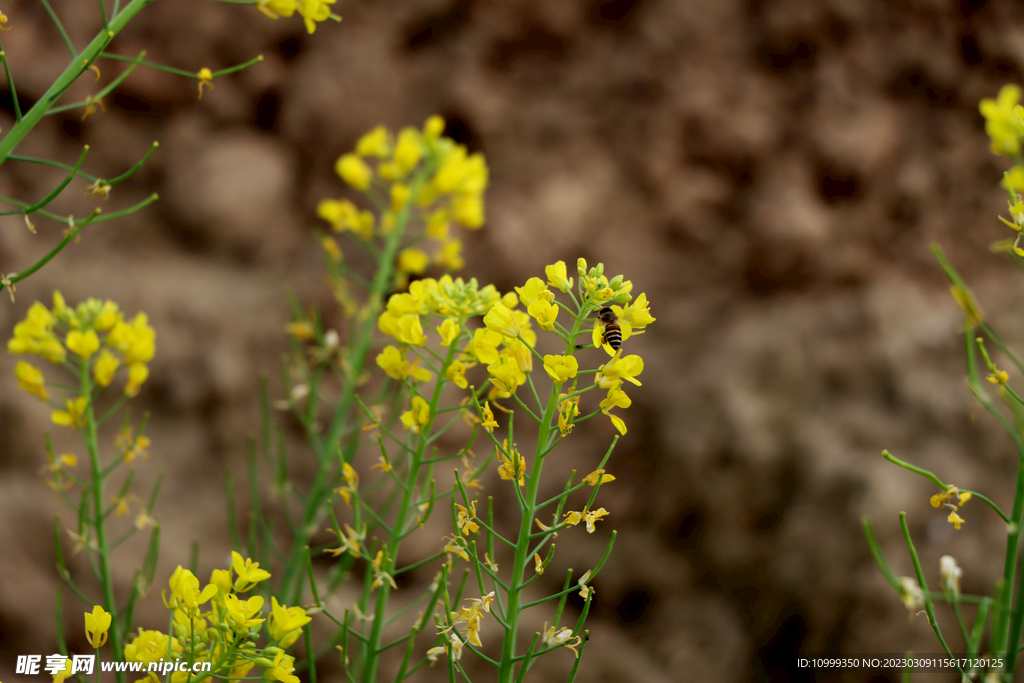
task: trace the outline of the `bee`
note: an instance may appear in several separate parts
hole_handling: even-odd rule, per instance
[[[599,310],[598,317],[599,321],[603,324],[603,342],[609,346],[616,352],[620,349],[622,341],[622,333],[620,325],[618,323],[618,318],[610,306],[606,306]]]

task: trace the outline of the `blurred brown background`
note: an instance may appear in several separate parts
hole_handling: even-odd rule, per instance
[[[657,324],[628,344],[647,364],[626,419],[631,428],[608,468],[619,478],[600,493],[611,514],[598,533],[564,544],[568,566],[592,564],[613,528],[620,532],[615,554],[599,579],[581,681],[815,680],[791,664],[794,656],[940,650],[923,616],[912,618],[875,569],[860,530],[860,516],[870,515],[897,574],[912,573],[896,515],[905,509],[931,582],[938,582],[938,556],[952,553],[964,568],[964,591],[988,593],[1001,570],[1005,532],[993,514],[975,501],[960,510],[968,523],[956,533],[927,502],[935,487],[879,458],[882,447],[1010,507],[1015,460],[1011,442],[987,415],[976,416],[963,380],[961,318],[928,244],[942,244],[1007,338],[1024,342],[1017,302],[1024,289],[1007,258],[989,253],[989,243],[1008,235],[994,217],[1006,207],[998,182],[1004,165],[990,154],[977,104],[1024,68],[1024,11],[1017,3],[992,1],[724,0],[431,0],[337,3],[343,24],[324,23],[309,37],[298,19],[271,21],[250,7],[187,0],[154,2],[115,42],[112,49],[190,70],[222,68],[262,53],[264,63],[215,83],[197,102],[196,82],[140,68],[84,123],[77,112],[48,118],[17,151],[71,161],[89,143],[88,171],[110,178],[134,164],[154,139],[161,146],[143,170],[102,206],[108,212],[159,191],[160,202],[128,218],[98,226],[0,305],[0,337],[6,340],[31,303],[58,288],[74,303],[88,296],[112,298],[128,311],[146,310],[158,334],[158,354],[136,408],[151,411],[152,458],[140,470],[140,489],[167,472],[159,506],[164,541],[157,590],[199,539],[202,577],[225,561],[228,545],[222,498],[223,470],[242,472],[245,436],[258,428],[258,374],[277,375],[288,314],[286,291],[330,307],[313,233],[317,200],[344,192],[331,170],[334,159],[377,122],[396,128],[441,112],[453,137],[486,154],[492,175],[486,228],[466,237],[467,274],[507,290],[557,259],[601,261],[648,294]],[[49,411],[16,388],[9,354],[0,364],[0,676],[14,681],[13,654],[54,652],[52,516],[71,518],[39,476]],[[34,102],[67,61],[56,32],[37,2],[4,3],[12,30],[1,35],[21,96]],[[61,227],[39,220],[35,237],[15,216],[0,227],[0,271],[20,271],[57,241]],[[32,200],[46,195],[56,176],[10,162],[0,175],[0,194]],[[559,457],[586,472],[610,437],[605,420],[588,426]],[[67,0],[53,4],[79,42],[98,28],[95,3]],[[92,206],[74,182],[53,210],[83,215]],[[539,668],[536,681],[559,680],[572,664],[561,652]],[[164,613],[155,589],[138,615],[141,625],[160,628]],[[71,647],[84,646],[79,614],[68,600]],[[847,672],[843,680],[898,680],[895,671]],[[10,95],[4,94],[0,128],[11,126]],[[939,614],[956,647],[951,613]],[[103,83],[123,65],[104,63]],[[134,564],[123,562],[122,589]],[[100,86],[83,81],[78,97]]]

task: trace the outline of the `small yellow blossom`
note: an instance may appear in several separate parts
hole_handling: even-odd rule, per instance
[[[460,504],[455,504],[458,510],[457,515],[457,524],[460,530],[465,535],[475,534],[479,529],[479,524],[473,521],[476,517],[476,501],[474,500],[468,509]]]
[[[397,261],[398,268],[403,272],[418,275],[423,273],[429,264],[430,258],[427,253],[417,248],[408,248],[399,253]]]
[[[428,402],[421,397],[415,396],[412,400],[412,404],[410,409],[402,414],[400,419],[407,429],[416,434],[419,434],[422,427],[426,426],[430,421],[430,407]]]
[[[584,477],[582,481],[587,484],[593,486],[613,481],[617,478],[612,475],[605,473],[605,469],[599,469],[592,472],[585,477]]]
[[[397,589],[397,585],[390,573],[389,573],[382,568],[389,563],[389,559],[384,550],[379,550],[376,555],[375,559],[371,563],[374,570],[374,579],[372,583],[372,589],[380,588],[386,581],[393,589]]]
[[[991,140],[992,151],[996,154],[1011,157],[1019,156],[1021,149],[1021,139],[1024,135],[1024,111],[1018,103],[1021,96],[1021,89],[1013,85],[1007,85],[1002,87],[996,99],[982,99],[978,107],[985,119],[986,132]]]
[[[567,277],[566,263],[560,260],[553,264],[546,267],[545,272],[548,279],[548,284],[566,293],[573,285],[573,279]]]
[[[461,328],[458,322],[451,318],[446,318],[439,327],[435,328],[441,337],[441,345],[446,347],[456,340],[461,332]]]
[[[578,362],[575,357],[571,356],[551,355],[544,355],[544,368],[547,374],[551,377],[555,384],[561,384],[570,379],[576,377],[578,370]]]
[[[468,387],[468,381],[465,376],[466,366],[461,362],[455,359],[449,366],[446,372],[446,378],[460,388],[465,389]]]
[[[19,361],[16,366],[15,373],[19,387],[43,401],[49,400],[49,394],[45,387],[43,375],[39,369],[24,361]]]
[[[54,411],[51,415],[51,420],[54,424],[76,428],[81,427],[85,425],[85,415],[88,405],[88,400],[84,396],[66,401],[66,410]]]
[[[592,533],[596,530],[595,523],[609,514],[604,508],[591,511],[586,510],[579,512],[572,511],[565,514],[565,523],[572,526],[576,525],[581,521],[585,521],[588,533]]]
[[[84,360],[88,359],[100,348],[100,341],[95,331],[91,330],[84,333],[78,330],[71,330],[67,335],[65,342],[67,348]]]
[[[540,278],[534,277],[530,277],[523,286],[514,288],[518,294],[520,301],[523,305],[528,307],[536,301],[541,300],[550,302],[554,301],[554,295],[551,291],[547,289],[547,285]]]
[[[213,88],[212,83],[213,75],[211,70],[206,67],[202,67],[197,74],[198,84],[198,99],[201,99],[203,92],[203,88],[206,87],[211,89]]]
[[[272,639],[278,641],[278,647],[287,648],[295,642],[301,633],[302,628],[312,620],[300,606],[284,607],[277,602],[276,598],[272,596],[272,613],[268,622],[268,631]]]
[[[535,567],[535,573],[541,576],[544,572],[544,564],[543,560],[539,554],[535,553],[534,557]]]
[[[111,614],[107,612],[99,605],[95,605],[91,613],[85,612],[85,627],[87,638],[90,643],[93,647],[98,649],[106,642],[109,628],[112,620]]]
[[[526,376],[515,360],[506,354],[501,354],[495,363],[490,364],[487,369],[491,376],[489,381],[494,385],[497,390],[507,395],[514,394],[519,385],[526,381]]]
[[[986,379],[991,383],[1000,385],[1001,386],[1005,386],[1009,379],[1009,374],[1005,371],[996,369],[993,373],[989,374]]]
[[[345,154],[338,159],[335,166],[335,171],[339,177],[354,188],[361,191],[365,191],[369,188],[372,177],[372,171],[368,165],[358,156],[353,154]]]
[[[516,480],[521,487],[525,484],[525,476],[526,466],[525,459],[514,446],[510,450],[507,438],[505,438],[503,448],[496,448],[500,463],[498,471],[500,478],[504,480]]]
[[[356,154],[365,157],[375,157],[383,159],[389,157],[391,153],[391,136],[385,126],[380,125],[375,128],[361,137],[357,143],[356,148]]]
[[[270,18],[275,20],[280,17],[291,17],[297,9],[297,5],[296,0],[258,0],[257,7],[261,12]]]
[[[528,306],[528,311],[529,315],[536,319],[540,327],[545,330],[549,331],[553,330],[556,318],[559,312],[558,306],[544,300],[537,300]]]
[[[579,416],[579,411],[578,407],[579,399],[578,395],[570,399],[565,399],[563,393],[559,398],[558,408],[559,412],[559,416],[558,421],[560,433],[564,437],[568,436],[572,431],[574,418]]]
[[[521,332],[521,326],[517,317],[503,303],[499,302],[494,304],[485,316],[483,321],[487,328],[504,336],[513,339],[517,339]]]
[[[494,428],[499,426],[491,409],[488,401],[485,401],[482,411],[482,425],[488,432],[492,432]]]
[[[237,577],[234,583],[234,590],[239,593],[245,592],[249,590],[259,582],[270,578],[270,573],[260,568],[258,562],[254,562],[248,558],[244,558],[241,554],[236,551],[232,551],[232,565]]]

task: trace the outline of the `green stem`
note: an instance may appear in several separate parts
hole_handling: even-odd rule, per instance
[[[537,498],[546,448],[552,429],[552,421],[557,404],[560,385],[553,383],[547,404],[540,422],[533,467],[526,483],[526,490],[522,495],[523,508],[508,596],[506,611],[507,628],[504,636],[499,671],[498,683],[513,683],[515,678],[514,669],[516,658],[516,643],[519,617],[523,609],[522,600],[522,592],[526,585],[523,579],[524,571],[531,557],[530,550],[531,530],[537,507]],[[564,355],[571,355],[574,350],[573,340],[581,325],[581,313],[576,316]]]
[[[0,142],[0,165],[4,162],[26,135],[35,127],[57,100],[77,78],[87,71],[94,61],[117,34],[141,9],[154,0],[131,0],[122,11],[111,18],[108,29],[99,32],[84,50],[75,57],[33,107],[19,120],[12,127]]]
[[[98,449],[97,427],[92,402],[92,385],[89,375],[89,364],[82,360],[80,374],[80,389],[81,395],[89,398],[85,415],[86,419],[85,443],[89,456],[92,479],[91,494],[93,505],[93,522],[96,535],[97,551],[100,567],[100,577],[104,598],[104,608],[112,616],[109,638],[115,659],[119,661],[123,660],[122,637],[114,595],[112,570],[110,560],[111,551],[106,536],[106,524],[103,506],[105,478]],[[115,675],[119,683],[124,681],[124,674],[119,672]]]
[[[429,444],[429,435],[437,414],[437,408],[446,382],[444,372],[451,364],[458,350],[457,343],[450,346],[430,399],[430,416],[428,424],[422,427],[417,449],[412,455],[403,495],[393,526],[395,533],[390,534],[386,550],[388,555],[387,572],[393,574],[397,559],[399,546],[409,515],[416,506],[415,496],[423,458]],[[387,607],[390,590],[390,586],[385,582],[378,590],[373,625],[366,644],[367,660],[364,665],[362,683],[375,683],[380,651],[379,645],[383,629],[387,622]]]

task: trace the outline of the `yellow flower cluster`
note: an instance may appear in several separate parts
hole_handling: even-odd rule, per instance
[[[54,292],[52,310],[37,302],[30,307],[25,319],[17,324],[7,347],[10,352],[23,355],[38,355],[55,364],[86,364],[96,387],[106,387],[111,383],[120,368],[127,368],[126,396],[135,396],[148,377],[148,364],[155,354],[155,333],[144,312],[127,321],[115,302],[90,299],[73,308],[68,306],[60,292]],[[41,370],[25,361],[19,361],[15,371],[19,386],[44,402],[50,398]],[[78,427],[88,402],[86,395],[65,400],[64,409],[53,413],[54,423]]]
[[[192,572],[179,566],[170,579],[170,595],[164,594],[165,605],[172,611],[172,634],[142,629],[125,647],[125,660],[146,663],[162,660],[188,657],[197,662],[210,661],[220,669],[213,672],[217,678],[238,679],[246,676],[255,665],[263,670],[265,680],[286,683],[298,683],[299,679],[294,673],[294,658],[285,652],[298,638],[311,619],[301,607],[284,607],[273,597],[269,616],[263,612],[264,600],[260,595],[245,599],[238,597],[270,577],[269,573],[236,552],[232,552],[232,568],[213,570],[209,583],[204,588]],[[264,623],[272,644],[262,649],[256,648],[253,641]],[[172,683],[182,683],[188,679],[188,672],[174,672],[170,679]],[[94,618],[93,623],[102,626],[102,620]],[[91,624],[86,614],[87,630]]]
[[[318,216],[329,223],[335,232],[350,232],[367,241],[390,235],[400,214],[418,218],[424,227],[424,234],[435,244],[430,253],[416,246],[409,246],[398,253],[397,266],[401,273],[419,275],[432,265],[448,270],[458,270],[463,266],[462,241],[449,235],[452,221],[470,229],[480,228],[484,222],[483,193],[488,185],[488,169],[482,153],[469,154],[465,147],[443,136],[444,122],[440,116],[431,116],[420,131],[408,126],[395,135],[381,125],[361,137],[353,152],[340,156],[335,165],[336,174],[349,185],[387,205],[378,225],[370,211],[359,208],[349,199],[324,199],[318,206]]]
[[[1024,107],[1020,106],[1021,89],[1013,85],[1006,85],[1000,91],[996,99],[982,99],[979,105],[980,112],[984,116],[986,132],[991,140],[992,150],[995,154],[1019,159],[1021,152],[1021,141],[1024,137]]]
[[[317,22],[322,22],[329,18],[340,22],[340,17],[331,13],[329,5],[335,4],[336,0],[257,0],[257,8],[265,15],[275,20],[280,17],[290,17],[297,13],[303,18],[308,34],[314,34]]]

